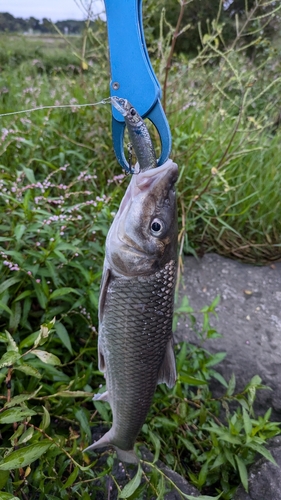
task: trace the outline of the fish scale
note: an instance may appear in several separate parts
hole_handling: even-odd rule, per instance
[[[106,382],[108,391],[112,396],[111,403],[113,414],[113,422],[128,422],[127,426],[113,425],[111,437],[111,443],[125,450],[130,450],[143,424],[151,403],[158,379],[159,370],[164,358],[167,344],[172,335],[172,322],[173,300],[175,277],[175,262],[171,261],[160,271],[149,277],[138,277],[132,280],[121,278],[112,279],[108,289],[105,305],[104,321],[102,323],[100,331],[100,342],[104,357],[106,366],[111,366],[111,370],[106,375]],[[144,295],[146,308],[144,312],[136,309],[132,310],[132,303],[141,303]],[[113,374],[122,372],[122,378],[117,380]],[[143,400],[140,396],[145,393]]]

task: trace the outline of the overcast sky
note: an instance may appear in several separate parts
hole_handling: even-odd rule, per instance
[[[90,0],[77,0],[76,2],[73,0],[15,0],[0,0],[0,12],[8,12],[16,17],[28,18],[32,16],[38,19],[49,18],[53,21],[72,19],[81,20],[85,19],[86,13],[81,4],[89,5]],[[103,1],[101,0],[92,0],[92,9],[96,15],[104,10]]]

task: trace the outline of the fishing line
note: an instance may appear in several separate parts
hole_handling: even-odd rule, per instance
[[[109,98],[105,98],[98,102],[94,103],[76,104],[77,103],[71,104],[59,105],[41,106],[24,110],[22,110],[11,112],[0,114],[0,117],[2,117],[20,114],[29,113],[35,111],[50,109],[65,108],[80,108],[84,107],[95,106],[101,104],[106,104],[111,103],[111,97],[107,97]]]

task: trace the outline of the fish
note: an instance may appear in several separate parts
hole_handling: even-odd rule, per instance
[[[157,162],[155,150],[148,130],[144,121],[137,111],[127,99],[116,97],[118,96],[112,96],[110,100],[112,104],[124,117],[125,122],[127,126],[129,136],[138,161],[138,164],[140,171],[145,171],[157,167]]]
[[[112,412],[112,426],[108,432],[83,451],[90,451],[109,446],[116,450],[118,458],[123,462],[138,463],[139,459],[134,451],[134,444],[147,416],[157,384],[165,383],[170,389],[176,382],[176,369],[173,345],[172,323],[177,261],[177,240],[178,236],[176,195],[175,186],[178,175],[178,166],[170,159],[161,166],[142,171],[132,176],[117,213],[109,230],[106,240],[105,256],[99,301],[98,368],[104,375],[106,383],[106,392],[95,395],[94,400],[109,402]]]

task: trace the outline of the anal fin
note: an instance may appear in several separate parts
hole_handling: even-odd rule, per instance
[[[108,391],[106,391],[102,393],[98,393],[94,395],[93,400],[96,401],[101,401],[110,402],[109,400],[109,396]]]
[[[167,345],[164,359],[159,371],[157,383],[159,384],[164,383],[170,388],[174,386],[177,377],[176,370],[175,356],[173,346],[173,339],[171,339]]]
[[[103,435],[99,440],[95,442],[91,445],[84,449],[83,452],[88,452],[99,448],[103,448],[108,446],[112,446],[111,440],[112,438],[112,429],[111,429]]]

